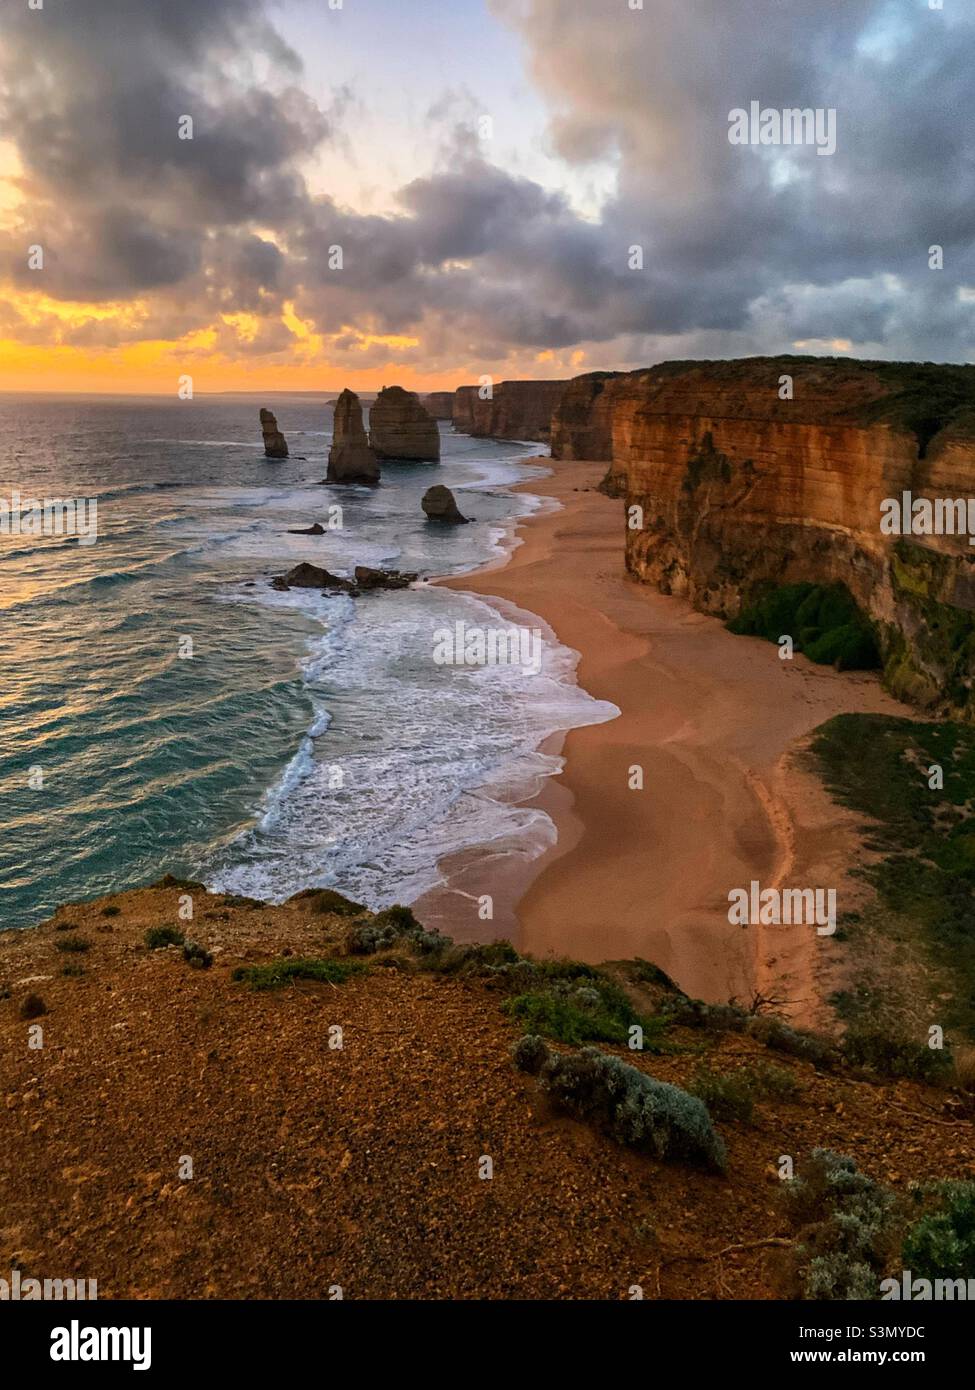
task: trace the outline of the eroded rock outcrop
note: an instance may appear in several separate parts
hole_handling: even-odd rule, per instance
[[[287,458],[289,454],[288,446],[284,436],[278,428],[275,414],[263,407],[260,411],[260,420],[264,442],[265,456],[269,458],[280,459]]]
[[[764,588],[797,582],[844,583],[874,625],[892,693],[927,707],[953,709],[975,719],[975,551],[965,535],[893,535],[881,530],[882,503],[909,493],[914,499],[975,499],[975,368],[806,358],[778,358],[723,362],[673,363],[617,378],[593,397],[593,423],[567,420],[571,448],[588,448],[587,428],[598,443],[609,405],[612,431],[612,473],[626,494],[627,511],[626,564],[631,573],[664,591],[687,596],[699,609],[729,618]],[[577,403],[593,388],[589,383],[575,392]]]
[[[477,436],[538,442],[549,442],[553,414],[569,382],[562,380],[539,381],[503,381],[494,385],[492,395],[486,399],[481,399],[479,387],[460,387],[455,395],[453,420],[456,430]]]
[[[370,411],[370,444],[379,459],[419,462],[440,462],[440,434],[437,424],[415,394],[397,386],[383,388]]]
[[[330,593],[343,593],[357,598],[363,592],[381,589],[406,589],[418,578],[417,574],[383,570],[365,566],[356,566],[353,580],[334,575],[325,568],[302,561],[285,575],[275,577],[271,582],[272,589],[286,591],[292,588],[318,589]]]
[[[427,490],[421,501],[422,508],[428,520],[443,524],[468,524],[468,519],[461,514],[452,491],[444,485],[436,485]]]
[[[333,425],[333,441],[329,451],[328,468],[325,482],[332,483],[376,484],[380,479],[380,467],[375,452],[370,446],[363,423],[362,408],[357,394],[345,388],[335,403]]]

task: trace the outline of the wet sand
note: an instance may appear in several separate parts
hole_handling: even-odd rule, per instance
[[[520,545],[500,564],[442,583],[483,596],[537,615],[580,657],[576,679],[591,695],[619,706],[619,718],[555,736],[545,749],[564,756],[564,769],[529,799],[555,822],[558,841],[531,861],[516,844],[466,852],[441,861],[445,883],[419,900],[418,915],[463,941],[508,936],[522,951],[600,961],[641,956],[666,970],[688,993],[713,1002],[764,994],[789,1005],[786,1012],[805,1025],[823,1021],[823,994],[836,985],[838,946],[811,927],[739,927],[728,923],[728,893],[757,879],[763,887],[836,887],[841,913],[858,890],[844,876],[858,844],[853,821],[796,762],[804,737],[838,712],[907,713],[883,691],[874,675],[835,672],[801,658],[782,662],[773,643],[730,635],[720,622],[629,578],[623,569],[623,504],[594,490],[606,465],[559,462],[552,475],[521,486],[561,504],[519,524]],[[494,918],[481,921],[477,902],[486,893],[493,898]],[[631,789],[635,768],[642,769],[643,790]]]

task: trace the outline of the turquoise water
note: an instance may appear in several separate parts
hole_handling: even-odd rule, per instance
[[[271,590],[268,579],[304,559],[347,574],[355,564],[385,565],[430,576],[472,569],[499,552],[514,519],[536,504],[509,489],[535,470],[524,462],[538,447],[474,440],[444,425],[442,466],[388,465],[380,489],[322,487],[332,416],[321,400],[297,396],[210,396],[195,401],[0,396],[0,496],[98,497],[98,543],[85,547],[72,538],[0,535],[3,676],[0,691],[0,915],[3,926],[31,925],[62,904],[150,881],[167,871],[201,877],[211,886],[277,900],[310,885],[333,884],[377,907],[414,898],[437,881],[436,858],[452,849],[538,829],[539,813],[515,809],[492,790],[558,768],[534,750],[547,733],[610,716],[573,684],[574,655],[548,639],[540,677],[512,668],[442,668],[430,661],[434,631],[455,621],[498,622],[479,600],[433,587],[350,598]],[[423,519],[419,498],[433,480],[448,483],[475,524],[461,528],[433,528]],[[264,460],[257,417],[263,404],[275,410],[293,454],[285,463]],[[316,538],[287,535],[288,529],[323,521],[335,500],[343,506],[343,529]]]

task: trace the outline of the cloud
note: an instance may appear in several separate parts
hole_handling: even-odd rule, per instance
[[[893,356],[975,357],[972,304],[958,289],[975,283],[975,170],[965,145],[975,89],[975,19],[958,7],[937,13],[909,0],[651,0],[639,11],[616,0],[490,0],[492,14],[521,37],[529,76],[549,104],[551,146],[566,164],[615,169],[614,189],[596,220],[578,215],[565,194],[492,163],[475,130],[476,97],[448,83],[428,104],[436,169],[397,190],[394,213],[368,216],[309,189],[305,171],[319,147],[354,148],[354,122],[344,119],[369,96],[337,88],[326,110],[308,95],[300,58],[274,31],[263,0],[47,0],[43,11],[6,12],[0,50],[0,124],[19,152],[25,198],[21,225],[0,234],[0,268],[9,284],[68,302],[139,303],[142,318],[80,319],[58,329],[63,341],[128,342],[142,321],[147,334],[189,334],[211,325],[219,351],[281,355],[296,341],[284,322],[293,311],[330,362],[359,367],[389,359],[382,339],[402,339],[397,358],[446,372],[553,353],[544,374],[571,364],[628,366],[670,355],[727,355],[845,339],[857,350]],[[810,148],[731,146],[727,115],[754,100],[771,107],[835,107],[838,152],[822,159]],[[28,270],[26,247],[45,246],[44,272]],[[945,246],[945,270],[928,270],[928,247]],[[194,139],[178,139],[180,119],[193,117]],[[642,248],[643,268],[631,269],[632,247]],[[28,335],[38,324],[7,316]],[[259,320],[244,332],[239,315]]]

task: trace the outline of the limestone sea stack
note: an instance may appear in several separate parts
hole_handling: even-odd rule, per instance
[[[383,388],[370,411],[370,443],[378,458],[411,462],[440,462],[440,436],[437,424],[415,394],[396,386]]]
[[[422,498],[421,506],[429,521],[444,524],[467,524],[468,520],[459,511],[452,491],[444,485],[437,484],[428,489]]]
[[[362,410],[358,395],[346,388],[339,396],[334,409],[333,440],[329,453],[326,483],[341,483],[377,484],[380,479],[380,468],[375,452],[370,447],[363,424]]]
[[[289,456],[288,446],[284,436],[278,428],[275,415],[263,407],[260,411],[260,420],[266,457],[276,459],[283,459]]]

